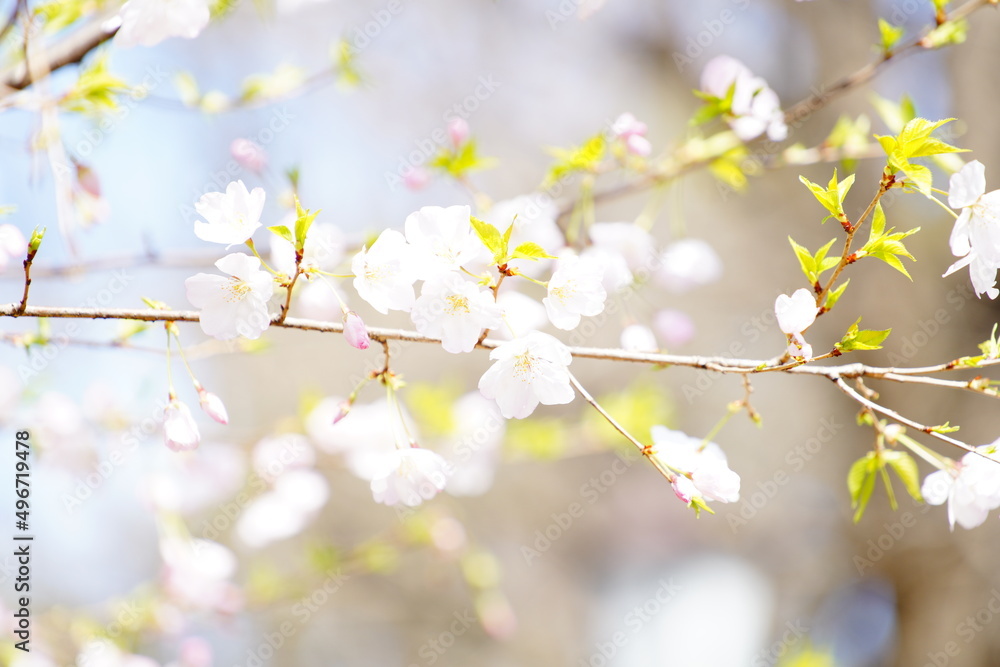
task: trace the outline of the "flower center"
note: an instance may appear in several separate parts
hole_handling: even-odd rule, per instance
[[[448,302],[447,310],[448,314],[469,313],[470,311],[468,300],[466,297],[459,295],[451,295],[446,297],[446,301]]]
[[[531,382],[535,373],[535,367],[538,360],[528,351],[516,356],[514,360],[514,376],[523,382]]]
[[[384,265],[376,265],[366,264],[364,274],[367,281],[374,283],[380,282],[388,275],[387,267]]]
[[[233,302],[237,302],[243,300],[251,291],[250,285],[238,278],[234,277],[230,277],[230,281],[225,287],[228,293],[224,297],[226,301]]]
[[[575,282],[571,280],[560,286],[551,288],[550,291],[551,296],[564,305],[576,292]]]

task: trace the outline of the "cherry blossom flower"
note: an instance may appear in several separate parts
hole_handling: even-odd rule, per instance
[[[205,390],[201,385],[196,383],[196,388],[198,392],[200,405],[205,413],[212,419],[221,424],[226,425],[229,423],[227,411],[221,399],[216,395]]]
[[[347,244],[344,234],[335,224],[316,222],[310,227],[305,245],[301,265],[304,270],[317,268],[331,272],[335,271],[345,256],[345,248]],[[291,275],[295,269],[295,248],[289,241],[277,236],[271,236],[270,263],[275,270]],[[293,228],[295,221],[295,212],[290,212],[278,224]],[[329,293],[329,287],[325,290]]]
[[[315,464],[316,458],[315,451],[305,436],[293,433],[287,433],[280,436],[266,437],[257,442],[253,449],[251,459],[254,472],[267,482],[272,483],[281,475],[291,470],[300,469],[309,469]]]
[[[471,209],[467,206],[454,206],[446,208],[430,206],[424,207],[408,216],[404,224],[406,240],[415,250],[419,276],[425,279],[431,278],[442,273],[457,270],[478,256],[483,246],[474,233],[471,224]]]
[[[620,342],[622,349],[629,351],[640,352],[658,352],[658,346],[655,336],[650,328],[641,324],[632,324],[625,327],[622,332],[620,338]]]
[[[19,228],[11,224],[2,224],[0,227],[0,271],[4,270],[11,261],[18,262],[23,261],[27,255],[28,247],[28,243]]]
[[[454,117],[448,121],[447,130],[449,137],[456,148],[459,147],[466,142],[470,134],[470,127],[468,122],[464,119],[460,117]]]
[[[603,284],[604,266],[593,260],[584,260],[572,254],[559,260],[558,267],[548,282],[548,296],[542,300],[549,318],[553,325],[560,329],[571,330],[578,326],[582,315],[593,316],[603,311],[607,294]]]
[[[737,59],[721,54],[707,63],[702,73],[701,82],[702,90],[718,98],[725,99],[732,87],[733,93],[729,123],[735,134],[743,141],[752,140],[766,131],[769,138],[773,141],[783,141],[787,136],[787,128],[777,95],[768,86],[764,79],[754,76],[751,71]]]
[[[136,654],[126,653],[110,640],[103,639],[92,639],[83,644],[73,663],[75,665],[91,667],[159,667],[159,663],[150,658]],[[37,667],[46,663],[42,662],[37,666],[35,662],[23,663],[23,667]],[[16,667],[22,667],[22,662],[17,662]]]
[[[653,455],[670,468],[684,472],[673,483],[675,495],[689,503],[692,497],[700,497],[726,503],[739,501],[740,478],[738,474],[729,469],[726,457],[721,447],[712,442],[703,445],[702,440],[689,436],[682,432],[669,429],[663,426],[654,426],[651,430],[653,441]]]
[[[345,466],[355,476],[369,482],[380,469],[385,456],[396,449],[397,435],[395,426],[400,418],[395,410],[391,410],[386,400],[354,405],[345,414],[344,407],[346,401],[337,397],[328,397],[319,402],[306,419],[306,430],[313,442],[324,451],[342,456]]]
[[[642,156],[648,156],[652,150],[651,144],[645,137],[647,130],[646,124],[637,120],[633,114],[627,112],[620,115],[611,126],[612,133],[624,142],[627,150],[631,153]]]
[[[546,405],[566,404],[574,399],[574,391],[570,383],[568,368],[572,361],[571,353],[565,345],[550,335],[535,331],[500,345],[491,352],[490,359],[496,362],[484,373],[478,384],[481,394],[487,398],[496,400],[504,418],[523,418],[529,416],[540,403]]]
[[[632,223],[618,222],[616,223],[598,223],[591,226],[589,232],[591,243],[581,253],[582,259],[594,259],[606,267],[603,283],[607,291],[611,292],[620,290],[632,284],[638,278],[645,278],[657,262],[657,254],[652,236],[647,231]]]
[[[213,192],[204,194],[195,205],[195,209],[207,222],[196,221],[194,227],[194,232],[197,237],[205,241],[224,244],[228,247],[246,242],[261,225],[260,220],[266,195],[262,188],[255,188],[250,192],[240,180],[229,183],[225,193]]]
[[[329,498],[328,484],[324,476],[314,470],[299,467],[275,476],[273,483],[273,489],[257,497],[245,510],[236,523],[236,531],[242,541],[250,547],[259,548],[273,542],[289,538],[301,532],[313,519]]]
[[[495,402],[487,399],[478,392],[469,392],[455,401],[452,411],[454,419],[454,430],[445,435],[444,441],[451,449],[446,451],[449,462],[455,467],[448,481],[446,490],[450,495],[463,496],[481,495],[491,488],[499,460],[506,423]]]
[[[349,311],[343,315],[344,333],[345,340],[354,348],[363,350],[367,349],[370,345],[371,340],[364,323],[360,317],[353,311]]]
[[[471,352],[474,348],[483,330],[499,327],[502,323],[500,307],[495,301],[492,293],[465,279],[454,271],[425,282],[411,312],[411,316],[417,330],[426,335],[441,338],[443,348],[450,353]]]
[[[925,501],[932,505],[948,504],[948,518],[952,531],[956,522],[964,528],[969,529],[979,526],[986,520],[990,511],[1000,507],[1000,460],[995,453],[998,442],[991,445],[977,447],[978,453],[968,453],[957,463],[945,470],[939,470],[928,475],[924,480],[921,491]],[[986,454],[995,460],[986,459],[981,454]]]
[[[508,339],[515,338],[516,334],[535,330],[544,326],[548,320],[545,307],[537,300],[504,285],[497,296],[497,303],[501,309],[507,326],[496,329],[494,333],[499,336]]]
[[[406,188],[412,191],[420,190],[427,186],[431,179],[431,174],[425,169],[421,167],[413,167],[406,170],[403,176],[403,181]]]
[[[184,607],[230,613],[238,611],[242,605],[242,593],[231,581],[237,567],[236,557],[228,548],[216,542],[203,539],[185,539],[169,537],[161,540],[160,549],[164,565],[163,587],[169,598]]]
[[[200,442],[200,432],[187,405],[172,397],[169,403],[164,410],[164,436],[167,447],[174,451],[188,451],[197,448]]]
[[[539,245],[549,254],[556,255],[565,245],[565,238],[556,221],[559,212],[556,203],[548,196],[541,194],[520,196],[497,202],[484,214],[484,219],[503,232],[513,224],[509,245],[512,249],[525,242],[533,242]],[[521,272],[532,277],[538,277],[548,269],[552,260],[545,259],[537,261],[525,261],[518,267]],[[480,256],[486,256],[484,263],[489,266],[492,259],[484,247]]]
[[[392,506],[402,504],[409,506],[416,506],[429,499],[445,488],[448,477],[451,473],[451,466],[444,458],[432,451],[417,447],[411,447],[396,450],[385,457],[380,468],[372,479],[370,486],[375,501]]]
[[[237,138],[232,141],[230,145],[230,153],[240,166],[251,171],[259,174],[263,171],[267,164],[267,155],[263,148],[255,142],[246,138]]]
[[[970,276],[977,295],[985,293],[991,299],[996,298],[1000,292],[996,287],[996,274],[1000,264],[1000,189],[986,193],[985,167],[978,161],[971,161],[950,178],[949,206],[963,209],[954,226],[950,239],[951,249],[954,255],[962,258],[953,264],[944,275],[949,275],[966,266],[970,267]]]
[[[270,323],[268,301],[273,293],[274,283],[271,275],[260,269],[261,263],[259,259],[242,253],[232,253],[218,260],[214,265],[227,276],[200,273],[185,280],[185,286],[188,300],[196,307],[201,309],[200,326],[206,334],[221,340],[225,340],[243,336],[250,339],[257,339]]]
[[[674,309],[664,309],[654,314],[653,325],[660,340],[669,348],[682,345],[692,340],[696,333],[696,326],[690,317],[682,311]]]
[[[819,311],[816,305],[814,295],[808,290],[802,287],[790,297],[783,294],[778,296],[775,303],[775,312],[779,327],[783,332],[791,337],[791,342],[788,348],[788,354],[794,357],[812,358],[812,348],[805,340],[802,334],[815,320]]]
[[[149,47],[171,37],[195,38],[210,22],[209,0],[130,0],[122,6],[119,14],[121,25],[115,37],[115,44],[122,48],[130,48],[139,45]]]
[[[661,263],[656,275],[658,281],[664,288],[676,293],[683,293],[695,288],[717,281],[722,276],[722,263],[715,251],[708,243],[702,240],[689,238],[670,243],[661,253]]]
[[[408,311],[412,308],[415,298],[413,284],[419,278],[413,250],[401,233],[394,230],[388,229],[383,231],[370,248],[364,248],[352,259],[352,270],[355,276],[353,284],[360,297],[381,313],[386,315],[390,309]]]

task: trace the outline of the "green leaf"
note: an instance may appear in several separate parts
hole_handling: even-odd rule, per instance
[[[266,227],[268,230],[287,241],[294,246],[295,242],[292,232],[287,226],[281,225],[277,226]]]
[[[499,264],[502,264],[507,255],[507,246],[499,230],[491,224],[472,216],[471,221],[474,230],[487,249],[493,254],[494,261]]]
[[[822,273],[836,266],[840,262],[839,258],[827,258],[826,256],[830,248],[837,239],[833,239],[822,247],[813,255],[804,247],[798,244],[789,236],[788,239],[800,263],[802,270],[810,284],[817,283]]]
[[[816,253],[813,259],[819,276],[824,272],[836,266],[840,263],[840,258],[832,257],[828,258],[826,256],[831,246],[835,243],[836,239],[832,239],[828,243],[821,247]]]
[[[789,235],[788,239],[799,261],[801,269],[810,283],[815,283],[817,279],[816,268],[814,258],[808,249],[798,244]]]
[[[525,259],[536,260],[546,258],[555,258],[549,254],[539,245],[533,242],[527,242],[519,245],[515,248],[510,259]]]
[[[956,21],[948,21],[938,26],[925,36],[921,41],[921,45],[927,48],[938,48],[949,45],[956,44],[960,44],[966,41],[968,30],[968,22],[964,19]]]
[[[960,430],[960,426],[951,426],[949,421],[944,424],[930,427],[930,431],[940,434],[946,434],[956,432]]]
[[[894,47],[905,32],[905,28],[893,25],[880,17],[878,24],[880,35],[880,44],[881,50],[885,55],[889,55]]]
[[[440,169],[457,179],[464,177],[469,171],[481,170],[491,168],[497,164],[497,159],[479,156],[477,146],[474,140],[470,139],[456,150],[445,148],[430,162],[430,166]]]
[[[885,228],[886,218],[884,211],[880,202],[876,204],[873,216],[869,237],[869,242],[874,241],[883,236]]]
[[[881,349],[881,343],[884,342],[891,332],[891,328],[884,330],[859,330],[860,317],[856,322],[849,327],[848,331],[841,340],[834,346],[842,352],[858,350],[870,350]]]
[[[567,175],[578,172],[594,172],[606,153],[606,140],[603,134],[599,134],[587,140],[582,146],[567,149],[559,148],[549,148],[548,152],[557,159],[550,168],[543,183],[544,188],[550,187]]]
[[[918,467],[914,459],[909,453],[901,451],[885,451],[882,456],[883,460],[890,466],[901,480],[910,496],[915,500],[922,502],[921,487]]]
[[[884,232],[885,220],[884,213],[880,214],[880,207],[877,206],[869,241],[857,253],[858,258],[869,256],[882,260],[912,280],[907,270],[898,257],[903,256],[915,261],[913,257],[902,242],[905,238],[919,231],[920,227],[901,233],[894,233],[894,227]]]
[[[856,524],[860,520],[870,499],[874,487],[878,465],[874,452],[869,452],[868,454],[855,462],[849,470],[847,481],[852,502],[851,507],[856,510],[853,520]]]
[[[876,111],[881,119],[892,132],[899,133],[907,122],[916,117],[916,112],[912,100],[908,95],[904,95],[898,104],[889,100],[873,94],[871,97],[871,101]]]
[[[837,181],[837,171],[835,168],[833,175],[826,189],[802,176],[798,177],[800,181],[807,186],[819,202],[836,218],[842,220],[846,218],[843,208],[843,202],[855,180],[855,175],[851,174],[842,181]]]
[[[300,203],[297,195],[295,195],[296,218],[295,227],[295,240],[294,245],[297,251],[301,254],[304,250],[308,232],[320,211],[313,212],[303,209]]]
[[[67,110],[91,116],[98,116],[116,109],[118,105],[118,98],[130,90],[125,81],[111,74],[108,70],[107,52],[102,52],[92,58],[82,71],[73,86],[60,100],[59,104]]]
[[[179,71],[173,75],[173,82],[182,103],[188,107],[194,107],[198,105],[201,96],[197,82],[193,75],[189,72],[185,71]]]
[[[37,252],[44,238],[47,228],[36,226],[33,230],[28,243],[28,255],[29,259],[33,259]]]
[[[995,323],[989,339],[978,345],[983,354],[986,359],[993,359],[1000,358],[1000,340],[998,340],[997,335],[998,325]]]
[[[828,293],[826,301],[824,305],[827,311],[832,309],[840,299],[850,282],[850,278],[839,286]]]

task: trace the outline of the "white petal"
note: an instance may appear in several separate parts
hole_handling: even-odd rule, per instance
[[[986,191],[985,166],[976,159],[968,163],[958,172],[952,175],[949,182],[949,205],[953,208],[963,208],[973,205]]]

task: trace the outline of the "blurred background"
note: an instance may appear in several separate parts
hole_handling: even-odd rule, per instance
[[[36,322],[4,320],[0,398],[4,440],[29,427],[39,451],[33,474],[33,598],[37,663],[5,647],[4,664],[108,664],[115,650],[177,665],[544,665],[725,667],[741,665],[1000,665],[1000,575],[994,559],[1000,533],[995,516],[977,530],[949,532],[946,511],[901,498],[897,512],[878,491],[861,522],[853,525],[845,473],[873,444],[872,430],[855,426],[856,406],[826,382],[778,375],[755,378],[752,403],[764,418],[760,429],[739,413],[715,437],[742,478],[742,500],[695,519],[657,472],[632,454],[581,400],[489,431],[478,477],[453,495],[443,494],[411,513],[378,506],[342,454],[384,421],[378,388],[369,386],[337,434],[325,426],[358,377],[382,363],[379,347],[358,353],[337,336],[272,329],[263,346],[207,344],[197,326],[181,326],[195,373],[229,408],[228,428],[199,419],[205,441],[191,457],[166,451],[157,423],[166,393],[165,335],[154,325],[118,349],[57,341],[109,341],[125,334],[117,322],[52,321],[53,346],[18,349],[16,335],[36,331]],[[238,3],[194,41],[173,39],[151,49],[107,49],[110,70],[132,84],[147,83],[148,95],[126,100],[105,125],[66,114],[60,126],[67,152],[100,178],[99,221],[76,229],[77,257],[58,233],[51,171],[32,143],[39,114],[21,109],[4,110],[0,124],[0,203],[18,206],[8,220],[25,231],[49,225],[30,299],[36,305],[139,307],[146,296],[186,310],[182,280],[222,256],[192,235],[195,200],[237,178],[268,191],[264,223],[277,224],[288,211],[287,169],[299,170],[299,198],[354,246],[424,205],[475,204],[466,188],[439,176],[418,189],[401,179],[437,152],[449,118],[466,117],[482,154],[498,158],[498,167],[474,174],[473,185],[496,202],[535,191],[553,160],[544,147],[578,145],[627,110],[646,123],[655,154],[687,137],[701,68],[719,53],[734,56],[771,84],[785,107],[874,58],[878,16],[917,32],[934,19],[931,1],[769,0],[638,1],[502,0],[496,2],[280,0],[272,7]],[[618,347],[622,325],[650,322],[665,307],[686,314],[697,332],[688,341],[659,341],[670,352],[768,358],[785,345],[772,316],[775,296],[806,286],[785,237],[816,248],[838,234],[797,178],[826,183],[832,165],[760,170],[744,195],[723,187],[705,170],[677,180],[649,210],[650,192],[601,203],[598,222],[627,222],[652,209],[659,245],[684,236],[708,241],[723,261],[722,279],[686,293],[640,289],[578,345]],[[871,329],[894,328],[885,349],[856,357],[871,364],[924,365],[974,353],[999,318],[996,303],[974,297],[965,270],[945,279],[951,219],[923,199],[898,196],[887,209],[890,225],[923,230],[909,240],[912,282],[883,265],[851,267],[852,284],[836,312],[809,331],[813,345],[830,345],[860,315]],[[874,133],[888,132],[870,106],[873,91],[893,101],[908,92],[922,117],[959,117],[948,137],[986,165],[988,184],[1000,169],[997,11],[975,12],[966,45],[909,57],[790,129],[788,144],[818,145],[841,115],[869,115]],[[745,393],[739,379],[680,368],[661,370],[581,359],[572,365],[580,380],[643,439],[655,423],[703,437]],[[490,418],[488,407],[467,396],[489,363],[484,352],[458,358],[427,345],[393,354],[409,413],[430,446],[444,453]],[[972,394],[873,383],[885,403],[926,424],[961,424],[960,438],[978,446],[998,437],[995,404]],[[267,85],[305,91],[278,101],[225,110],[246,79],[289,67]],[[353,44],[360,84],[321,75],[339,38]],[[863,211],[882,171],[878,160],[860,161],[848,212]],[[241,137],[263,146],[267,164],[256,172],[235,160],[230,144]],[[16,261],[0,277],[0,302],[17,301],[22,289]],[[374,326],[407,326],[406,317],[379,317],[355,297],[350,303]],[[184,534],[211,542],[185,556],[170,550]],[[0,601],[13,606],[12,560],[6,559]],[[70,66],[51,77],[49,92],[71,85],[78,73]],[[196,401],[175,358],[173,373],[185,401]],[[89,659],[78,651],[96,638],[113,642]],[[198,92],[175,84],[180,71],[197,81]],[[12,523],[13,495],[7,494],[0,520]],[[98,261],[93,270],[44,271]],[[185,94],[219,113],[182,104]]]

